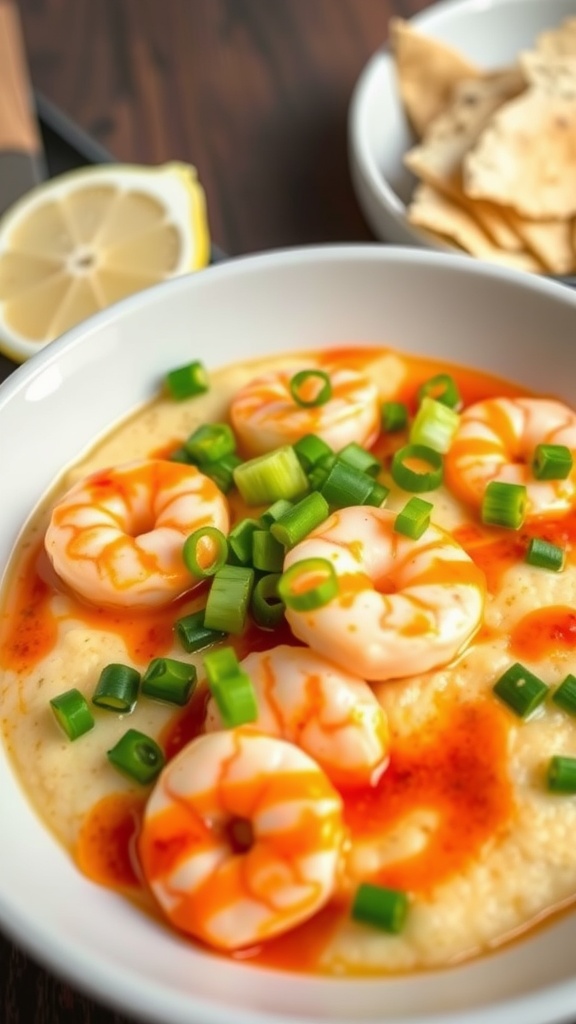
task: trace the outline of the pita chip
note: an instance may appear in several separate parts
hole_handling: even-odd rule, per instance
[[[522,65],[530,85],[523,94],[502,106],[493,116],[463,160],[463,185],[466,195],[474,199],[483,199],[513,207],[520,216],[538,220],[557,220],[571,218],[576,212],[576,57],[547,58],[535,53],[523,54]]]
[[[446,45],[415,30],[408,22],[398,18],[392,18],[389,25],[390,47],[394,58],[399,91],[408,118],[417,136],[422,137],[432,120],[447,106],[454,86],[461,80],[474,78],[480,71],[456,51]]]
[[[417,187],[407,213],[408,221],[416,227],[440,237],[441,240],[454,244],[474,256],[532,272],[543,272],[542,264],[531,254],[525,251],[511,253],[501,249],[492,241],[480,225],[471,215],[469,211],[461,207],[455,202],[428,185],[421,183]]]
[[[576,254],[574,250],[572,238],[573,230],[572,221],[568,220],[534,221],[522,217],[510,209],[506,215],[509,219],[511,226],[524,243],[526,248],[538,258],[550,274],[568,274],[576,271]]]
[[[548,56],[576,56],[576,17],[572,17],[567,19],[559,26],[541,33],[537,38],[535,48],[538,53]]]

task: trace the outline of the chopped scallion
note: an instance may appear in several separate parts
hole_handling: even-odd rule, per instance
[[[435,400],[452,409],[456,409],[461,403],[461,399],[457,385],[454,379],[451,375],[444,373],[440,373],[430,378],[421,385],[417,393],[417,401],[421,404],[425,397],[430,397]]]
[[[496,481],[490,481],[485,488],[481,508],[481,517],[484,524],[499,526],[512,529],[519,529],[524,522],[527,499],[527,491],[525,485]]]
[[[141,687],[141,693],[151,698],[180,706],[184,706],[188,701],[197,683],[197,671],[194,665],[171,658],[157,657],[150,662],[142,678]]]
[[[449,450],[460,419],[459,414],[452,408],[433,398],[426,396],[422,401],[412,422],[409,434],[410,443],[427,446],[443,454]]]
[[[94,725],[94,719],[86,699],[78,689],[73,688],[58,695],[50,700],[50,705],[57,722],[68,738],[73,741],[92,729]]]
[[[382,468],[380,460],[369,451],[355,442],[351,442],[338,452],[337,458],[345,462],[352,467],[373,477],[377,476]]]
[[[573,465],[573,458],[571,450],[566,445],[546,444],[536,445],[532,463],[533,476],[540,480],[564,479],[569,476]]]
[[[234,484],[234,470],[241,465],[243,460],[237,454],[231,453],[212,463],[203,463],[201,469],[204,475],[210,477],[223,493],[227,494]]]
[[[402,931],[405,924],[409,908],[409,902],[407,894],[400,890],[391,889],[368,883],[361,883],[358,887],[352,904],[351,915],[354,920],[371,925],[384,931],[397,934]]]
[[[254,583],[254,571],[251,567],[229,565],[225,565],[214,575],[206,604],[204,615],[204,625],[210,629],[224,631],[228,633],[237,634],[241,633],[244,627]]]
[[[215,700],[226,727],[233,728],[256,720],[259,715],[254,687],[247,673],[242,671],[233,648],[223,648],[205,655],[203,660],[209,688]]]
[[[200,465],[206,462],[211,463],[216,462],[227,455],[234,454],[236,449],[236,438],[230,426],[226,423],[211,423],[200,425],[187,439],[184,443],[184,447],[189,454],[192,461]]]
[[[394,530],[412,539],[417,539],[421,537],[430,524],[431,512],[433,508],[433,504],[417,497],[411,497],[403,508],[397,515],[394,522]]]
[[[570,673],[557,688],[552,695],[552,700],[567,713],[576,717],[576,677]]]
[[[269,573],[281,572],[285,554],[284,548],[278,539],[272,533],[272,528],[269,530],[257,529],[252,536],[252,564],[255,569]]]
[[[165,757],[163,751],[154,739],[135,729],[129,729],[107,753],[108,760],[118,771],[141,784],[145,785],[155,780],[165,764]]]
[[[331,447],[321,438],[314,434],[308,434],[298,439],[293,446],[296,453],[306,473],[323,458],[333,454]]]
[[[525,560],[528,564],[557,572],[561,571],[564,565],[565,555],[564,549],[559,546],[540,538],[533,537],[530,541],[525,556]]]
[[[289,549],[306,537],[312,529],[324,522],[329,514],[329,506],[322,494],[318,492],[312,492],[288,510],[270,527],[270,531],[273,536],[284,548]]]
[[[519,663],[514,663],[503,674],[493,686],[493,692],[504,704],[520,718],[527,719],[544,701],[549,691],[549,687],[545,683]]]
[[[104,668],[101,673],[92,697],[93,704],[104,709],[126,714],[132,711],[136,703],[140,681],[140,673],[133,667],[117,663],[111,663]]]
[[[381,422],[382,430],[387,433],[397,432],[404,429],[407,425],[408,421],[408,410],[405,403],[394,401],[385,401],[381,407]]]
[[[208,628],[204,623],[205,611],[201,610],[182,617],[175,622],[174,627],[175,632],[183,649],[189,653],[197,652],[221,640],[227,636],[226,632],[221,630]]]
[[[292,446],[286,445],[265,454],[244,462],[234,470],[234,481],[244,501],[250,506],[266,504],[281,499],[291,500],[302,497],[309,489],[308,479]]]
[[[338,579],[332,563],[326,559],[320,558],[308,558],[295,563],[284,572],[278,582],[278,592],[285,606],[290,609],[298,611],[309,611],[318,609],[331,601],[338,593]]]
[[[315,407],[323,405],[332,398],[332,387],[329,375],[324,371],[312,368],[300,371],[293,375],[290,381],[290,392],[295,402],[301,407]]]
[[[261,514],[260,521],[262,528],[267,529],[291,508],[293,507],[293,502],[283,499],[279,499]]]
[[[337,458],[329,472],[321,488],[320,493],[332,509],[339,509],[350,506],[368,504],[367,500],[371,494],[375,483],[372,477]]]
[[[233,553],[234,559],[229,558],[229,560],[241,565],[249,565],[252,560],[252,539],[255,532],[261,528],[261,524],[258,520],[250,518],[244,518],[235,525],[228,535],[228,542],[229,552]]]
[[[443,462],[441,454],[428,446],[416,444],[409,444],[397,450],[394,454],[391,465],[391,472],[393,479],[398,486],[405,490],[416,493],[424,492],[436,489],[442,483],[443,475]]]
[[[187,568],[192,575],[200,579],[212,576],[225,564],[228,554],[228,543],[225,535],[215,527],[205,526],[196,530],[185,540],[182,551],[183,560]]]
[[[209,380],[207,372],[203,364],[199,361],[194,361],[188,364],[175,368],[167,373],[165,380],[167,389],[172,398],[180,400],[207,392],[209,387]]]
[[[258,580],[255,584],[252,595],[251,604],[251,612],[255,622],[262,628],[275,628],[282,620],[284,616],[284,605],[278,593],[278,582],[280,578],[280,573],[269,573]]]
[[[556,755],[551,758],[549,763],[547,775],[547,783],[549,791],[560,794],[576,794],[576,758],[572,757]]]

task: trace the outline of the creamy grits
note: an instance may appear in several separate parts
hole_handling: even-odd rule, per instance
[[[390,490],[383,507],[395,516],[413,495],[392,477],[392,453],[408,443],[420,387],[437,374],[450,374],[460,390],[457,434],[444,455],[444,482],[417,495],[432,504],[431,524],[422,541],[402,539],[417,546],[429,539],[417,583],[437,586],[430,601],[452,602],[429,643],[441,652],[431,662],[419,648],[417,619],[405,623],[409,673],[392,667],[384,676],[356,674],[377,699],[387,754],[369,780],[343,785],[313,754],[287,753],[290,770],[316,773],[325,788],[306,812],[337,814],[338,828],[318,833],[323,855],[334,855],[331,870],[318,868],[327,892],[316,911],[273,933],[224,950],[248,962],[301,971],[335,974],[391,974],[446,967],[495,948],[569,905],[576,896],[576,796],[549,792],[547,770],[552,757],[576,757],[576,719],[551,699],[555,689],[576,667],[576,498],[572,503],[570,479],[547,481],[549,491],[568,496],[551,512],[533,500],[535,512],[515,528],[483,524],[480,506],[462,494],[468,448],[476,444],[474,463],[489,458],[484,425],[470,443],[462,425],[472,404],[496,398],[517,403],[530,396],[518,386],[477,372],[387,350],[352,348],[302,353],[243,363],[212,373],[208,393],[178,401],[164,393],[116,427],[75,465],[68,467],[24,529],[7,575],[0,602],[0,709],[2,733],[15,770],[35,810],[87,877],[138,903],[143,911],[171,921],[157,893],[159,852],[141,830],[157,828],[150,810],[154,799],[168,815],[175,790],[159,780],[143,786],[118,772],[105,755],[131,727],[158,741],[169,766],[192,744],[226,731],[209,701],[203,650],[187,654],[174,630],[175,620],[205,607],[211,579],[158,606],[135,607],[129,598],[114,605],[80,596],[60,578],[46,552],[45,539],[53,508],[72,487],[90,475],[140,459],[167,460],[201,424],[232,421],[231,405],[240,391],[264,375],[318,369],[330,377],[341,371],[358,371],[376,390],[377,401],[406,403],[409,425],[394,433],[372,428],[364,415],[365,444],[381,462],[377,480]],[[142,673],[156,656],[196,664],[199,684],[184,708],[140,696],[130,715],[95,708],[90,701],[102,669],[113,662],[131,666]],[[261,628],[249,616],[244,629],[215,645],[233,647],[240,661],[289,644],[302,652],[313,645],[320,613],[308,614],[312,640],[301,638],[299,616],[288,613],[275,628]],[[358,886],[367,883],[406,894],[409,907],[403,927],[395,933],[354,918],[350,912]],[[525,720],[494,694],[494,683],[516,662],[550,687],[546,697]],[[73,687],[85,695],[95,718],[95,726],[72,743],[57,724],[49,701]],[[458,589],[462,581],[477,595],[483,610],[451,654],[440,651],[440,636],[470,604]],[[564,550],[561,572],[528,564],[525,554],[532,537],[544,539]],[[436,546],[462,549],[463,568],[446,584],[437,575]],[[268,506],[248,507],[234,486],[225,496],[231,526],[248,516],[256,519]],[[392,609],[400,588],[392,570],[370,586]],[[330,637],[332,669],[355,676],[341,660],[345,630],[335,626]],[[231,840],[219,857],[248,857],[257,838],[249,831],[239,845]],[[531,487],[528,455],[516,455],[510,480]],[[362,616],[354,625],[361,648],[372,644],[371,621]],[[223,948],[198,929],[190,935],[175,915],[183,940]],[[310,434],[320,428],[322,406],[307,407]],[[336,690],[324,690],[313,711],[321,716]],[[323,755],[331,765],[333,736],[326,725]],[[251,436],[249,430],[239,444],[240,457],[251,458]],[[352,593],[341,614],[354,614],[356,595]],[[181,883],[193,890],[195,865]],[[193,911],[201,917],[209,903],[207,896]],[[292,882],[279,880],[287,902]],[[347,517],[330,510],[338,529]],[[311,532],[323,542],[323,522]],[[298,738],[286,737],[285,747],[298,747]],[[256,423],[251,435],[262,436],[265,427]],[[380,512],[368,510],[378,526]]]

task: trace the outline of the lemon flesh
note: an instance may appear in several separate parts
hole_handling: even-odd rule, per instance
[[[0,351],[21,362],[76,324],[118,300],[168,278],[203,267],[208,263],[210,246],[204,193],[192,166],[174,163],[157,168],[116,165],[83,169],[59,177],[35,189],[16,204],[0,219]]]

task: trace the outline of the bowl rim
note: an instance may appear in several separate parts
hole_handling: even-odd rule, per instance
[[[100,312],[41,350],[32,359],[18,367],[0,387],[0,420],[4,406],[19,399],[31,382],[80,346],[96,332],[129,316],[132,310],[151,307],[179,292],[204,288],[204,282],[255,273],[264,268],[278,268],[322,262],[346,263],[359,260],[398,265],[416,264],[425,268],[445,267],[447,273],[456,272],[467,277],[500,280],[552,298],[576,310],[576,293],[555,282],[458,254],[447,254],[379,243],[331,244],[286,248],[234,258],[204,271],[161,283]],[[169,1020],[178,1024],[201,1018],[206,1024],[222,1024],[226,1008],[197,996],[194,1002],[154,979],[136,974],[124,965],[117,967],[102,957],[91,962],[88,975],[85,954],[64,936],[54,936],[53,926],[21,910],[15,897],[7,898],[0,893],[0,911],[4,931],[41,963],[100,1002],[104,991],[106,1004],[151,1021]],[[511,999],[471,1011],[388,1018],[384,1024],[488,1024],[509,1024],[513,1013],[522,1024],[559,1020],[566,1014],[566,1006],[576,1005],[576,976],[574,981],[552,984],[534,994]],[[354,1019],[329,1016],[275,1015],[237,1008],[234,1013],[235,1024],[353,1024]],[[133,994],[140,985],[142,992],[135,1007]],[[362,985],[381,984],[381,980],[364,979]],[[374,1018],[373,1024],[383,1024],[383,1018]]]

